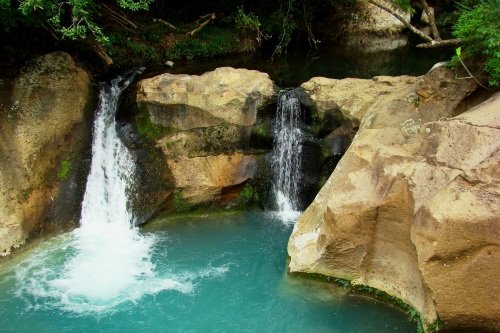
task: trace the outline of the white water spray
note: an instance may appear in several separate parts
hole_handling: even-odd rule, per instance
[[[302,135],[299,125],[301,114],[301,109],[299,100],[293,91],[283,91],[279,96],[276,119],[273,128],[273,132],[275,140],[272,161],[273,177],[274,175],[273,189],[280,218],[286,222],[294,221],[300,213],[298,210],[299,206],[299,186],[301,179],[300,164],[301,166],[302,139]]]
[[[109,84],[103,84],[100,91],[99,104],[94,124],[91,168],[82,205],[81,226],[72,232],[59,247],[67,253],[73,253],[72,257],[60,266],[46,261],[47,255],[36,256],[22,265],[17,272],[20,293],[26,293],[46,299],[46,305],[77,313],[99,313],[108,311],[125,302],[134,302],[146,294],[154,294],[162,290],[173,289],[183,292],[190,292],[193,286],[189,280],[180,281],[173,275],[158,277],[151,259],[155,237],[141,235],[136,227],[133,213],[129,207],[127,193],[132,182],[135,168],[135,159],[118,137],[116,129],[115,116],[120,96],[136,75],[131,75],[126,78],[118,77]]]

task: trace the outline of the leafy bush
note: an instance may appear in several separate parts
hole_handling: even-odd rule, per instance
[[[484,69],[490,76],[490,85],[500,85],[500,22],[498,19],[500,16],[500,0],[481,0],[475,7],[469,8],[464,5],[461,6],[461,14],[455,26],[453,32],[455,36],[463,40],[463,53],[464,57],[481,56],[485,57]]]
[[[254,15],[255,14],[249,13],[250,14],[245,13],[243,7],[239,7],[235,15],[234,16],[234,20],[237,28],[245,33],[245,34],[250,32],[257,33],[259,32],[261,24],[259,20],[258,16]]]
[[[95,38],[100,44],[106,44],[109,40],[99,25],[95,21],[95,17],[101,14],[98,2],[91,0],[72,0],[68,1],[56,0],[21,0],[15,5],[9,0],[0,0],[0,17],[6,30],[15,25],[19,21],[31,21],[36,22],[40,26],[46,27],[48,26],[64,38],[72,40],[81,39],[91,36]],[[147,10],[154,0],[117,0],[118,7],[132,11]]]

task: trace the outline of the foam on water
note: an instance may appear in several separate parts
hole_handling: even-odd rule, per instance
[[[75,313],[102,312],[112,311],[121,304],[135,302],[144,295],[157,293],[164,290],[175,290],[186,294],[193,290],[193,281],[201,277],[225,273],[225,268],[211,268],[207,271],[182,273],[178,275],[170,273],[162,275],[157,273],[151,259],[155,238],[141,234],[135,225],[134,215],[130,208],[128,195],[135,171],[135,159],[117,136],[115,117],[120,95],[133,80],[134,73],[125,78],[119,77],[108,84],[101,85],[99,105],[95,117],[91,168],[88,178],[82,209],[81,226],[68,235],[59,238],[52,247],[48,247],[31,257],[20,265],[17,271],[18,296],[31,296],[36,306],[45,306],[58,308]],[[60,252],[60,255],[49,254],[53,251]],[[36,301],[40,298],[44,299],[42,303]]]

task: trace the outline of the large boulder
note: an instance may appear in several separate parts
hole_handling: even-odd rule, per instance
[[[24,68],[19,76],[13,80],[2,80],[0,122],[0,255],[7,255],[10,250],[23,244],[29,236],[44,228],[44,222],[48,221],[66,223],[76,222],[79,211],[81,192],[81,183],[75,174],[81,159],[76,158],[86,146],[89,136],[87,111],[91,108],[92,96],[90,75],[77,65],[67,53],[57,52],[40,57]]]
[[[451,72],[442,67],[419,79],[414,84],[393,93],[376,97],[361,118],[359,130],[350,147],[325,185],[297,223],[289,241],[290,271],[316,273],[348,279],[355,283],[377,288],[410,304],[419,311],[428,325],[439,317],[445,324],[444,328],[454,332],[471,330],[499,331],[500,309],[494,296],[500,290],[496,287],[500,272],[499,251],[499,177],[498,168],[500,100],[497,96],[479,107],[452,119],[455,107],[476,88],[473,82],[456,80]]]
[[[140,108],[144,108],[148,112],[153,123],[177,130],[186,130],[195,128],[216,126],[222,124],[245,126],[254,126],[257,116],[257,111],[269,103],[277,89],[267,74],[252,70],[223,67],[199,76],[195,75],[175,75],[166,73],[149,79],[141,80],[138,85],[137,102]]]
[[[136,124],[139,132],[152,140],[156,148],[160,149],[173,177],[177,201],[182,199],[188,205],[211,204],[220,204],[224,193],[233,188],[236,192],[242,189],[241,185],[255,174],[256,166],[256,157],[249,150],[253,129],[263,125],[258,123],[258,113],[273,102],[278,89],[267,74],[252,70],[224,67],[201,75],[165,74],[142,80],[137,84],[136,105]],[[150,136],[153,131],[156,135]]]
[[[445,324],[448,332],[500,332],[500,287],[500,175],[500,92],[493,97],[476,108],[448,121],[430,123],[426,125],[425,141],[422,146],[422,153],[430,162],[416,164],[411,181],[420,185],[419,196],[415,204],[415,212],[411,233],[413,242],[417,250],[419,269],[433,299],[440,318]]]
[[[405,91],[417,81],[417,77],[407,76],[392,77],[388,76],[379,76],[372,79],[364,79],[348,78],[340,80],[321,77],[315,77],[304,83],[296,90],[302,104],[312,109],[322,121],[328,122],[338,118],[342,120],[349,120],[358,125],[369,108],[373,107],[376,100],[390,94],[400,94],[400,91]]]
[[[255,156],[238,153],[234,153],[229,155],[222,155],[198,157],[191,158],[187,157],[183,157],[173,160],[168,160],[168,164],[175,180],[176,186],[180,194],[188,203],[192,205],[209,202],[215,202],[221,199],[222,189],[243,183],[255,174],[257,163]]]

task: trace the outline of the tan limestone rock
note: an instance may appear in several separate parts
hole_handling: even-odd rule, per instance
[[[256,160],[255,156],[239,153],[227,154],[190,158],[185,156],[174,159],[169,159],[167,162],[175,180],[176,186],[181,192],[182,196],[191,204],[213,202],[220,198],[221,192],[224,188],[240,184],[244,182],[254,175],[256,168]]]
[[[252,126],[256,124],[258,112],[273,101],[278,90],[267,74],[252,70],[223,67],[201,75],[179,75],[165,74],[140,81],[137,88],[136,101],[140,113],[147,116],[151,123],[168,128],[164,134],[154,140],[155,147],[161,149],[174,180],[176,189],[191,205],[203,203],[226,206],[235,204],[244,182],[252,176],[256,168],[256,158],[250,153],[244,153],[249,147]]]
[[[496,95],[487,102],[455,118],[450,118],[458,104],[473,90],[474,85],[457,80],[445,69],[439,69],[421,78],[412,86],[399,91],[399,96],[390,94],[378,98],[379,102],[364,112],[359,131],[349,149],[314,201],[297,222],[289,242],[290,271],[317,273],[349,279],[356,283],[378,288],[412,305],[420,312],[427,323],[431,323],[439,316],[449,331],[472,331],[476,330],[497,331],[500,320],[500,306],[495,298],[500,273],[499,250],[499,174],[498,170],[500,133],[498,122],[500,114],[500,95]]]
[[[90,78],[87,72],[76,65],[73,59],[67,53],[57,52],[40,57],[23,70],[21,74],[9,85],[7,94],[2,97],[0,116],[0,256],[10,253],[10,248],[22,245],[30,234],[40,228],[44,214],[53,209],[59,190],[57,182],[47,178],[49,171],[56,173],[62,154],[71,153],[73,149],[77,149],[83,135],[82,128],[89,105],[91,96]]]
[[[222,124],[245,126],[251,126],[255,124],[257,111],[270,102],[277,89],[267,74],[252,70],[223,67],[199,76],[195,75],[182,75],[164,74],[140,81],[138,85],[137,102],[140,108],[146,109],[150,116],[153,123],[179,130],[186,130],[195,128],[215,126]]]

